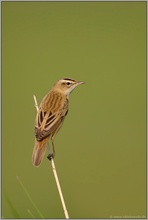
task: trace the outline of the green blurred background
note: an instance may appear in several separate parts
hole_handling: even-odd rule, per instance
[[[2,217],[7,218],[31,218],[28,209],[32,212],[35,217],[39,218],[38,214],[27,197],[16,177],[18,175],[35,203],[46,218],[64,218],[63,212],[51,167],[49,161],[45,158],[39,169],[34,167],[31,160],[34,143],[34,123],[36,112],[34,105],[33,94],[35,94],[39,103],[57,79],[68,77],[85,81],[86,84],[76,88],[70,97],[70,110],[62,128],[58,134],[55,141],[56,153],[55,162],[68,211],[71,218],[110,218],[114,217],[123,218],[139,217],[144,218],[146,214],[146,2],[2,2],[2,141]]]

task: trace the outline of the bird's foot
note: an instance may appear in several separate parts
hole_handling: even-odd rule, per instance
[[[54,153],[52,153],[47,156],[47,157],[49,160],[54,159],[54,155],[55,157]]]

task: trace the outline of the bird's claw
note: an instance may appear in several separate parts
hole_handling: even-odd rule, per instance
[[[47,157],[49,160],[54,159],[54,154],[52,153],[47,156]]]

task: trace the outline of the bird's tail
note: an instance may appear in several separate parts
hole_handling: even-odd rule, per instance
[[[46,149],[48,144],[48,141],[49,137],[46,138],[41,141],[39,141],[35,140],[35,144],[32,156],[32,161],[34,165],[38,167],[41,163],[45,154]]]

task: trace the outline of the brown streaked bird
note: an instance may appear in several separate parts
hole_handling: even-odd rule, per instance
[[[46,96],[43,99],[39,107],[36,118],[35,123],[34,134],[35,132],[35,144],[32,157],[32,161],[35,166],[39,166],[42,161],[48,144],[49,138],[51,138],[53,153],[48,155],[48,159],[54,158],[55,154],[54,143],[54,139],[57,133],[61,127],[66,116],[68,112],[68,109],[69,95],[75,87],[79,85],[84,83],[84,82],[71,79],[67,78],[64,78],[57,81]]]

